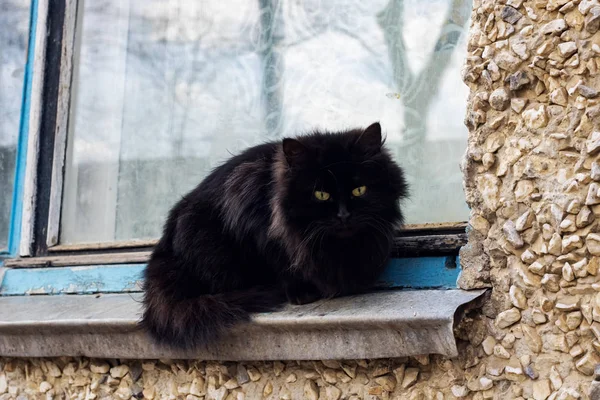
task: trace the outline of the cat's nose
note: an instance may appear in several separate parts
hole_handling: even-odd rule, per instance
[[[347,220],[350,215],[350,214],[346,208],[345,206],[340,206],[339,211],[338,209],[337,217],[343,221],[344,222]]]

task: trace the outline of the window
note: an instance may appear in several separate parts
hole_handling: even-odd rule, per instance
[[[397,251],[381,281],[382,285],[415,289],[456,288],[458,248],[466,242],[465,225],[468,213],[464,200],[459,162],[466,145],[467,131],[462,122],[468,89],[462,84],[459,71],[466,53],[466,28],[471,8],[469,0],[303,0],[4,0],[0,5],[0,139],[0,251],[6,249],[11,237],[10,251],[0,259],[0,342],[7,343],[0,354],[18,356],[91,355],[95,357],[129,357],[132,350],[146,347],[138,336],[126,335],[136,323],[137,295],[124,292],[138,292],[142,271],[170,206],[230,154],[259,142],[293,135],[312,128],[338,129],[380,121],[387,133],[387,145],[407,172],[413,197],[404,205],[409,225],[397,237]],[[396,339],[400,331],[420,339],[442,325],[448,346],[395,347],[377,338],[378,354],[337,354],[335,349],[348,348],[344,334],[332,329],[322,347],[332,349],[331,357],[399,356],[433,350],[453,356],[457,351],[453,338],[454,311],[481,294],[450,290],[369,293],[367,302],[346,306],[349,327],[355,326],[355,315],[378,315],[368,319],[378,333],[367,337]],[[449,310],[430,309],[415,326],[412,311],[387,306],[406,302],[425,305],[434,297]],[[258,334],[269,348],[284,348],[294,336],[281,337]],[[107,296],[26,296],[32,294],[87,294],[113,293]],[[69,325],[68,334],[50,329]],[[39,349],[39,335],[44,335],[45,349]],[[45,329],[32,328],[31,321],[38,321]],[[23,233],[7,232],[13,224]],[[383,304],[392,313],[377,312]],[[22,326],[28,332],[13,336]]]
[[[468,88],[459,80],[465,49],[464,27],[471,9],[469,1],[434,0],[430,1],[306,1],[238,0],[170,1],[154,0],[80,1],[75,40],[65,175],[57,245],[157,239],[168,209],[212,169],[232,153],[265,140],[290,136],[316,126],[333,129],[369,124],[378,119],[387,131],[387,143],[406,171],[412,188],[412,197],[405,205],[409,224],[461,222],[467,219],[459,161],[466,146],[467,131],[462,122]]]
[[[170,1],[148,0],[40,0],[35,3],[46,34],[36,53],[41,63],[34,73],[41,83],[31,96],[39,96],[37,125],[30,128],[28,166],[37,177],[30,208],[24,210],[24,234],[19,255],[33,257],[8,260],[6,266],[58,266],[141,263],[146,260],[172,204],[228,156],[256,143],[297,134],[316,126],[336,130],[380,120],[387,133],[387,144],[407,173],[413,194],[404,206],[408,220],[407,229],[398,234],[398,257],[449,256],[454,260],[466,238],[464,230],[468,212],[463,196],[459,162],[466,144],[467,131],[462,122],[468,89],[461,81],[459,72],[466,50],[465,29],[472,6],[467,0],[395,0],[345,1],[234,0]],[[21,39],[7,39],[20,53],[4,61],[2,78],[19,81],[7,87],[15,93],[24,79],[17,60],[25,54],[29,0],[12,0],[2,5],[14,11],[2,14],[2,18],[15,18],[17,28],[5,32]],[[11,118],[2,126],[4,151],[10,156],[16,145],[18,112],[14,101],[8,101]],[[8,188],[11,177],[2,181]],[[6,205],[1,215],[7,217]]]
[[[25,79],[29,32],[30,10],[30,0],[7,0],[0,3],[0,57],[0,253],[8,251],[13,199],[13,189],[15,182],[15,170],[21,118],[21,101]]]

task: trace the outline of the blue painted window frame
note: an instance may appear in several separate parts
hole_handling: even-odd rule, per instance
[[[35,49],[35,42],[38,14],[38,0],[31,0],[29,26],[29,33],[27,54],[26,58],[24,80],[22,92],[19,131],[16,154],[15,160],[16,160],[12,198],[9,232],[8,243],[8,248],[0,251],[0,262],[2,258],[14,257],[18,255],[22,225],[23,201],[23,193],[25,177],[25,170],[27,162],[27,147],[29,135],[29,120],[31,100],[31,95],[33,75],[33,68]]]
[[[31,0],[28,47],[22,95],[18,143],[17,147],[14,185],[12,199],[8,249],[0,252],[0,296],[9,296],[33,294],[78,294],[135,292],[140,290],[140,281],[145,264],[134,264],[96,265],[69,267],[59,267],[3,268],[2,259],[19,257],[19,249],[22,227],[25,172],[28,160],[29,125],[32,93],[33,70],[38,17],[39,0]],[[381,278],[380,288],[405,288],[418,289],[433,288],[452,289],[457,287],[456,282],[460,272],[460,259],[455,255],[433,257],[394,258]]]

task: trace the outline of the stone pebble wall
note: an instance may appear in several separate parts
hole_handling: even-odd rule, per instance
[[[475,0],[463,79],[471,88],[466,123],[470,131],[468,149],[462,165],[467,200],[472,209],[468,245],[461,250],[463,269],[459,284],[464,288],[492,287],[491,295],[481,312],[466,317],[456,331],[461,355],[452,361],[438,356],[393,360],[333,362],[329,361],[257,363],[153,362],[78,359],[28,360],[0,359],[0,400],[50,398],[87,399],[129,398],[184,399],[418,399],[520,399],[549,400],[597,399],[598,382],[593,381],[594,369],[600,362],[600,130],[600,5],[597,0]]]
[[[456,382],[461,382],[463,374],[458,364],[438,357],[423,356],[409,359],[381,360],[328,361],[235,363],[215,363],[199,361],[140,361],[98,360],[65,358],[44,360],[40,359],[1,359],[0,365],[0,400],[17,399],[122,399],[143,398],[150,399],[221,400],[266,399],[349,400],[404,399],[418,400],[429,399],[450,399],[451,390],[462,396],[470,391],[464,386],[451,386]]]
[[[598,273],[600,250],[599,218],[600,214],[600,39],[600,3],[596,0],[509,0],[505,1],[475,0],[467,62],[462,77],[472,90],[466,123],[470,131],[468,150],[462,166],[467,200],[472,209],[469,244],[462,250],[465,271],[459,283],[464,288],[493,286],[491,298],[482,311],[487,333],[470,342],[479,346],[480,364],[465,372],[479,378],[479,386],[488,386],[491,379],[495,396],[503,385],[521,388],[523,398],[539,400],[588,398],[596,386],[591,384],[595,368],[600,362],[600,277]],[[471,381],[470,390],[477,390],[477,384]]]

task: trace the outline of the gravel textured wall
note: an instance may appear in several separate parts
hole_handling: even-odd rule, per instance
[[[459,283],[464,288],[492,287],[492,295],[481,311],[464,319],[456,332],[462,355],[451,361],[437,356],[395,360],[333,362],[329,361],[222,364],[193,361],[156,361],[150,362],[88,359],[18,360],[0,359],[0,400],[38,398],[101,399],[105,398],[208,399],[478,399],[549,399],[562,400],[595,398],[594,368],[600,361],[600,234],[598,228],[600,209],[600,45],[600,5],[597,0],[475,0],[468,51],[463,78],[471,89],[466,123],[470,132],[468,149],[462,165],[467,200],[472,209],[468,245],[460,252],[464,270]]]

